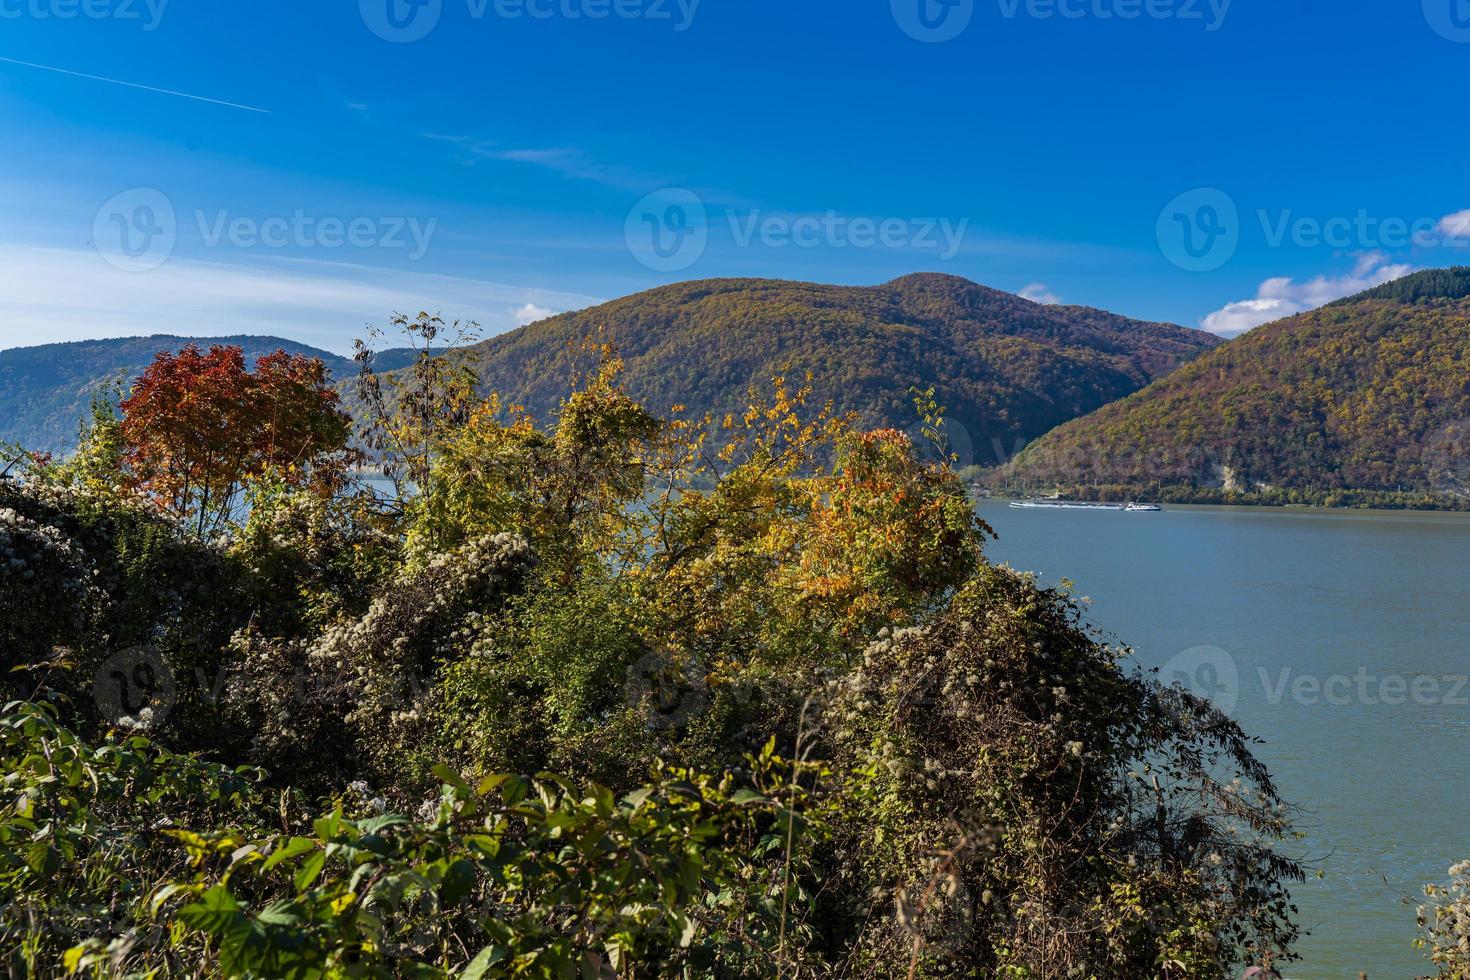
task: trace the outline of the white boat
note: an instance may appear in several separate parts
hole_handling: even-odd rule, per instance
[[[1056,509],[1125,512],[1161,512],[1163,508],[1159,505],[1134,503],[1113,503],[1055,500],[1046,499],[1042,500],[1014,501],[1008,506],[1018,509]]]

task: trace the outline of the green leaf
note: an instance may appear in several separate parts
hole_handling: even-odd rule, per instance
[[[25,851],[25,860],[27,865],[33,873],[39,877],[46,878],[55,874],[60,865],[59,856],[55,848],[48,841],[36,841]]]
[[[441,764],[435,764],[431,770],[432,774],[443,783],[461,790],[468,790],[468,784],[462,775]]]
[[[471,962],[461,974],[459,980],[481,980],[488,975],[489,969],[509,957],[509,951],[505,947],[497,945],[491,945],[482,950]]]
[[[316,881],[326,862],[326,852],[319,850],[314,852],[304,860],[294,878],[294,884],[298,891],[305,891]]]
[[[506,781],[503,792],[505,804],[510,807],[514,807],[526,798],[531,788],[530,781],[524,777],[514,776]]]
[[[446,870],[440,888],[440,897],[444,905],[451,906],[459,903],[470,893],[476,882],[476,874],[474,866],[470,861],[463,859],[455,860]]]
[[[241,929],[248,929],[249,925],[237,901],[225,886],[217,885],[200,895],[198,901],[179,909],[178,917],[184,924],[214,936],[229,936],[239,933]]]
[[[316,842],[307,838],[299,837],[293,837],[286,843],[277,847],[265,861],[262,867],[262,871],[268,871],[284,861],[294,858],[311,850],[317,846]]]

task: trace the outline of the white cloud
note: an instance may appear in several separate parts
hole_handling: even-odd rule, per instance
[[[660,179],[623,166],[609,164],[593,159],[583,150],[573,147],[507,147],[493,141],[467,136],[423,133],[425,139],[459,147],[467,164],[483,161],[508,162],[542,168],[569,178],[589,181],[620,190],[635,190],[658,184]]]
[[[1292,316],[1405,276],[1415,271],[1412,265],[1391,263],[1381,251],[1360,254],[1352,272],[1336,277],[1321,276],[1299,283],[1289,277],[1276,277],[1262,282],[1256,297],[1231,303],[1204,318],[1201,325],[1207,331],[1226,337],[1233,337],[1266,323]]]
[[[518,327],[543,320],[555,315],[555,310],[528,302],[515,312],[515,320]]]
[[[1028,284],[1017,294],[1027,300],[1044,305],[1057,305],[1062,303],[1062,298],[1051,290],[1043,283],[1037,283]]]
[[[487,336],[517,327],[528,309],[579,309],[600,302],[597,298],[487,281],[331,262],[283,259],[261,264],[227,264],[174,258],[154,271],[128,273],[112,267],[95,252],[0,244],[0,349],[73,340],[168,333],[192,336],[273,334],[341,353],[351,353],[351,340],[364,334],[366,324],[383,324],[391,313],[441,312],[445,317],[479,321]]]
[[[1439,223],[1438,230],[1447,239],[1446,244],[1459,245],[1470,244],[1470,208],[1444,217]]]

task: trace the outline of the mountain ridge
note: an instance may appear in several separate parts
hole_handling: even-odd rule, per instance
[[[616,345],[626,364],[625,384],[660,413],[682,403],[692,414],[740,412],[751,387],[765,387],[772,376],[813,377],[813,401],[858,412],[866,424],[912,428],[916,418],[909,387],[933,385],[952,425],[962,463],[985,462],[997,446],[1036,437],[1049,428],[1132,391],[1218,343],[1218,338],[1190,328],[1138,321],[1081,306],[1045,306],[958,277],[921,272],[874,286],[839,286],[772,279],[706,279],[658,287],[585,310],[562,314],[477,344],[485,384],[544,420],[555,408],[576,365],[575,347],[587,336],[601,336]]]
[[[581,343],[593,336],[614,343],[626,363],[625,385],[660,414],[684,404],[692,415],[740,412],[751,388],[766,388],[774,375],[813,378],[813,402],[857,413],[865,425],[918,429],[910,387],[933,385],[951,423],[950,432],[962,464],[987,462],[1059,424],[1132,392],[1220,342],[1210,334],[1176,325],[1139,321],[1079,305],[1047,306],[955,276],[919,272],[875,286],[842,286],[771,279],[709,279],[658,287],[580,311],[565,313],[483,340],[474,347],[486,388],[528,408],[543,423],[550,420],[578,368]],[[0,350],[0,440],[19,441],[30,448],[56,452],[70,449],[89,400],[113,379],[127,380],[141,372],[159,350],[227,343],[242,345],[249,360],[280,347],[324,359],[352,405],[352,360],[282,338],[251,336],[200,338],[163,335]],[[388,373],[407,364],[412,353],[398,348],[376,356],[375,369]]]
[[[1264,502],[1343,502],[1356,493],[1470,500],[1470,267],[1423,271],[1310,311],[1262,326],[1212,351],[1136,393],[1057,428],[1019,454],[1003,475],[1011,482],[1084,488],[1112,495],[1154,490],[1169,499],[1258,499]]]

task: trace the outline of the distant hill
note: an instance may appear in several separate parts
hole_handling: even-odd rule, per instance
[[[1424,271],[1299,316],[1261,327],[1202,357],[1136,394],[1057,429],[1021,454],[1008,475],[1017,482],[1110,488],[1117,492],[1155,487],[1179,499],[1214,499],[1220,494],[1254,494],[1276,499],[1327,502],[1352,501],[1346,490],[1470,499],[1470,268]]]
[[[549,416],[565,393],[579,341],[595,333],[615,342],[627,364],[627,388],[660,412],[682,403],[692,415],[740,411],[750,385],[764,386],[779,372],[796,379],[811,371],[818,405],[831,398],[839,410],[859,412],[867,423],[914,429],[917,419],[908,388],[932,383],[953,424],[953,442],[962,462],[994,463],[996,454],[1136,390],[1219,343],[1211,334],[1172,325],[1142,322],[1079,306],[1044,306],[952,276],[923,273],[875,287],[847,287],[771,280],[723,279],[671,285],[520,328],[479,344],[486,386],[529,408],[541,420]]]
[[[580,342],[593,334],[616,343],[627,364],[626,385],[658,412],[683,403],[692,414],[740,411],[750,385],[764,386],[778,373],[814,375],[815,401],[859,413],[867,424],[916,428],[910,385],[933,385],[952,422],[953,445],[962,462],[987,464],[1055,426],[1131,393],[1220,342],[1204,332],[1171,325],[1141,322],[1082,307],[1041,305],[949,275],[913,275],[878,287],[848,287],[766,280],[711,280],[664,287],[518,329],[477,345],[486,386],[529,408],[542,421],[549,418],[568,388]],[[68,451],[93,394],[113,381],[135,379],[160,350],[178,350],[191,338],[160,336],[0,350],[0,438],[45,451]],[[340,384],[357,372],[352,360],[276,337],[194,338],[197,345],[232,344],[244,347],[248,360],[280,348],[323,359]],[[376,358],[376,369],[387,372],[406,364],[412,353],[395,349]]]
[[[18,442],[30,449],[56,453],[67,452],[75,446],[79,425],[95,395],[117,381],[128,383],[139,376],[159,351],[176,351],[191,342],[206,350],[211,345],[241,346],[248,362],[279,349],[322,359],[340,381],[357,372],[352,359],[276,337],[243,336],[195,338],[161,335],[149,337],[100,340],[16,348],[0,351],[0,441]],[[380,365],[387,369],[408,363],[404,351],[390,351],[380,356]]]

